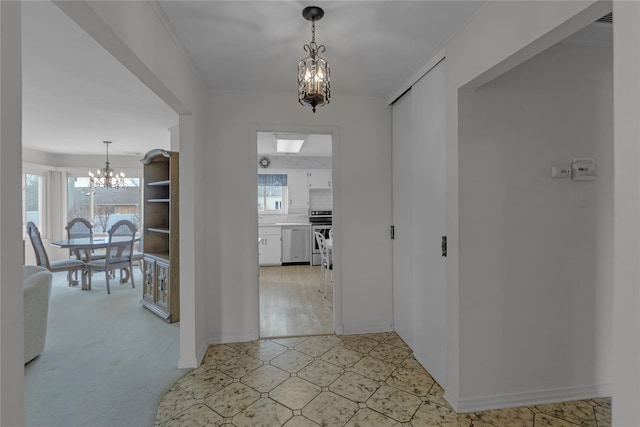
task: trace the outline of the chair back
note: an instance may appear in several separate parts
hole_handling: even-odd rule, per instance
[[[109,240],[106,253],[107,265],[116,262],[130,261],[131,256],[134,248],[135,235],[137,230],[135,226],[131,221],[125,220],[120,220],[111,227],[108,232],[109,236]],[[128,239],[118,242],[114,241],[117,236],[118,240],[123,237],[127,237]]]
[[[93,225],[87,220],[83,218],[73,218],[67,225],[65,228],[67,231],[67,235],[68,239],[79,238],[89,238],[93,236]]]
[[[40,233],[37,227],[33,222],[29,221],[27,224],[27,233],[29,237],[35,252],[37,265],[45,268],[50,269],[50,264],[49,259],[43,244]]]
[[[324,235],[321,233],[316,231],[314,234],[321,256],[323,265],[325,265],[327,260],[326,244]]]

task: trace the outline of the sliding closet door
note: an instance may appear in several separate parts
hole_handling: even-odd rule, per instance
[[[412,231],[412,194],[411,147],[412,139],[411,124],[412,120],[411,105],[411,90],[393,104],[392,111],[392,143],[393,219],[395,230],[395,238],[393,242],[393,292],[394,314],[394,329],[407,344],[412,348],[413,320],[412,312],[413,306],[412,302],[413,282],[412,265],[413,259],[412,252],[413,248]]]
[[[446,321],[446,260],[441,253],[441,238],[446,232],[445,139],[445,63],[441,62],[413,86],[411,90],[394,103],[392,111],[393,199],[393,220],[395,227],[395,239],[393,245],[393,276],[394,320],[395,330],[412,349],[416,358],[441,385],[446,385],[447,346]]]
[[[442,238],[446,233],[446,217],[445,146],[446,130],[445,65],[444,60],[412,87],[412,129],[414,137],[412,146],[413,196],[412,208],[413,226],[413,321],[413,348],[415,357],[441,385],[446,385],[447,359],[446,305],[446,258],[442,256]]]

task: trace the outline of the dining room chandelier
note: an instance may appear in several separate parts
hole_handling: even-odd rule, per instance
[[[109,141],[102,141],[106,146],[106,160],[105,165],[102,169],[97,169],[96,174],[91,171],[88,172],[91,187],[118,188],[126,188],[127,186],[125,182],[125,175],[123,171],[117,173],[111,168],[109,160],[109,145],[113,142]]]
[[[324,53],[326,49],[324,45],[317,45],[315,41],[315,22],[319,20],[324,16],[324,12],[322,8],[315,6],[309,6],[303,9],[302,15],[305,19],[312,22],[312,38],[310,43],[304,45],[304,50],[308,52],[309,56],[300,61],[298,65],[298,98],[301,105],[310,106],[315,114],[316,107],[325,105],[330,102],[330,71],[328,62],[324,59],[320,57],[319,53]]]

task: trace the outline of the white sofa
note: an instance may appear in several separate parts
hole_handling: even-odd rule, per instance
[[[27,265],[23,267],[24,316],[24,363],[26,364],[37,356],[44,350],[47,328],[48,312],[52,283],[52,273],[44,267]]]

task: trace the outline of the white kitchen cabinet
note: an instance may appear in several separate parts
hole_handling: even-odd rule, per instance
[[[259,233],[258,243],[259,253],[259,262],[260,266],[268,266],[281,265],[281,226],[259,226]]]
[[[289,210],[290,213],[307,213],[309,200],[308,185],[307,186],[308,178],[308,173],[307,169],[290,169],[286,171],[288,178],[288,186]]]
[[[331,188],[332,182],[331,169],[312,169],[308,171],[308,175],[307,179],[309,188]]]

